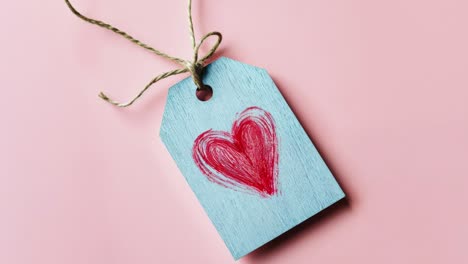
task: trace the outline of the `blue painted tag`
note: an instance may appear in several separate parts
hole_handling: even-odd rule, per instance
[[[207,101],[200,101],[195,95],[196,88],[190,78],[185,79],[170,88],[160,132],[160,137],[210,218],[235,259],[239,258],[261,246],[346,196],[343,192],[302,127],[266,71],[262,69],[248,65],[226,58],[221,58],[206,67],[203,77],[203,82],[213,88],[213,97]]]

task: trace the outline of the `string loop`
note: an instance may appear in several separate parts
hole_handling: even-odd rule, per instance
[[[199,43],[197,45],[194,31],[192,17],[192,0],[188,0],[188,14],[190,37],[192,42],[193,56],[192,60],[186,60],[169,55],[146,44],[135,38],[123,31],[105,22],[87,17],[76,10],[69,0],[65,0],[65,1],[71,12],[81,19],[87,22],[109,30],[121,36],[135,44],[151,52],[156,55],[170,60],[179,64],[181,68],[176,69],[162,73],[154,78],[132,99],[126,103],[120,103],[111,99],[101,91],[98,96],[110,104],[120,107],[127,107],[133,104],[137,100],[155,83],[163,79],[180,74],[188,72],[191,74],[193,81],[199,90],[205,89],[202,79],[203,69],[207,60],[213,56],[221,43],[222,39],[221,33],[217,32],[211,32],[203,36]],[[199,50],[205,40],[212,36],[216,36],[217,40],[205,56],[199,59]]]

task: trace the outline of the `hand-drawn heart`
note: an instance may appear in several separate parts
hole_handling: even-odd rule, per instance
[[[262,197],[268,197],[277,194],[278,160],[279,160],[278,145],[274,121],[270,113],[258,107],[249,107],[239,114],[232,126],[231,132],[207,130],[201,134],[195,139],[192,151],[192,156],[196,164],[203,174],[211,181],[227,188],[235,190],[259,195]]]

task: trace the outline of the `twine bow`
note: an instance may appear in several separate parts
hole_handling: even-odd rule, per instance
[[[65,0],[66,3],[70,10],[79,18],[87,22],[114,32],[139,46],[144,48],[157,55],[175,62],[179,64],[182,68],[175,69],[161,74],[152,79],[133,99],[125,103],[120,103],[111,99],[101,91],[98,96],[107,102],[119,107],[126,107],[132,105],[137,100],[155,83],[168,77],[184,73],[189,72],[198,90],[204,90],[205,86],[202,81],[203,69],[207,60],[213,55],[219,46],[222,40],[222,35],[218,32],[211,32],[203,36],[197,45],[194,32],[191,10],[192,8],[192,0],[188,0],[188,13],[190,36],[192,42],[193,56],[192,60],[186,60],[172,56],[171,56],[144,43],[115,27],[102,21],[86,17],[76,10],[69,0]],[[216,36],[217,40],[205,56],[199,59],[199,50],[204,41],[211,36]]]

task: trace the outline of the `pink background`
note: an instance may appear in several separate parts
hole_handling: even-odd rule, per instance
[[[225,36],[219,55],[267,68],[349,196],[349,200],[318,216],[243,259],[239,263],[446,263],[466,263],[468,238],[468,34],[468,2],[463,0],[401,0],[391,1],[357,0],[272,1],[268,0],[194,0],[194,17],[198,34],[219,29]],[[117,109],[106,104],[96,96],[100,89],[122,101],[132,96],[155,75],[175,66],[108,32],[80,21],[70,13],[62,1],[29,1],[5,1],[0,10],[1,45],[0,84],[2,89],[0,147],[0,263],[10,264],[147,263],[233,263],[231,256],[158,137],[167,89],[182,77],[175,77],[157,84],[135,106],[128,109]],[[124,29],[147,42],[174,55],[191,58],[186,15],[186,1],[110,0],[74,0],[75,5],[86,14],[100,18]]]

